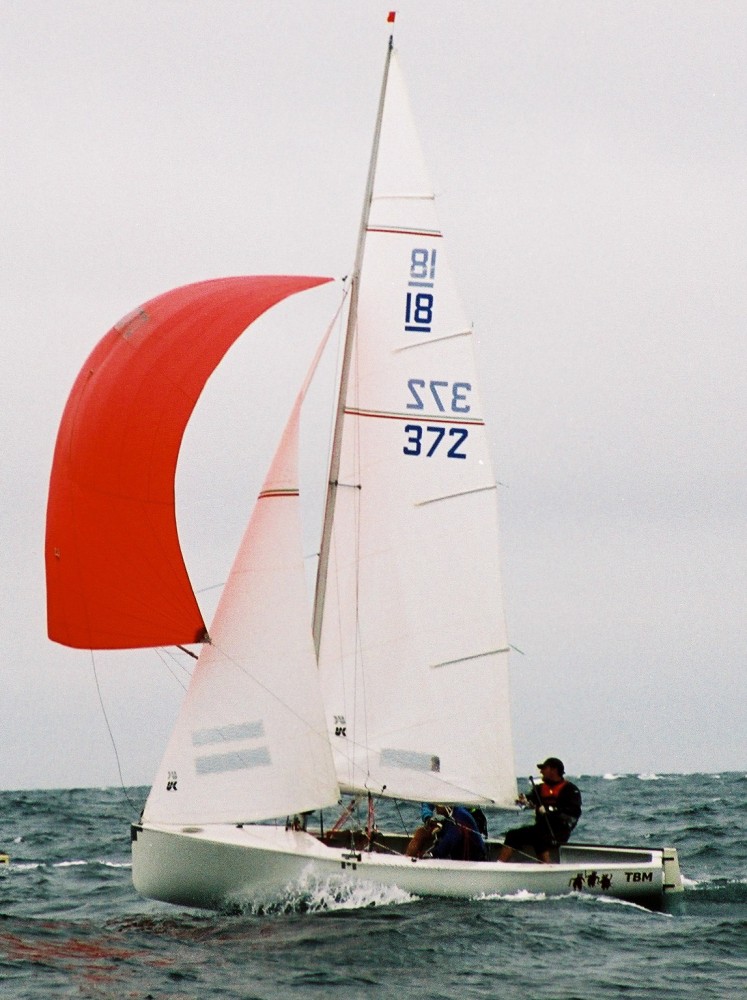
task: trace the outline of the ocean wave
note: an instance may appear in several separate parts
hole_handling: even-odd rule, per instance
[[[131,869],[132,865],[131,861],[115,861],[103,859],[91,860],[79,859],[57,861],[40,860],[32,861],[12,861],[7,868],[0,868],[0,872],[9,871],[21,872],[43,868],[64,869],[84,867],[102,867],[116,869]]]
[[[455,994],[510,1000],[576,996],[583,1000],[615,1000],[621,995],[690,998],[696,993],[718,1000],[741,995],[747,914],[746,780],[741,773],[674,775],[661,770],[658,781],[642,781],[637,774],[586,775],[582,783],[585,805],[581,828],[590,842],[670,844],[678,850],[686,891],[672,895],[664,914],[602,895],[518,893],[463,900],[421,898],[395,889],[344,881],[343,872],[331,880],[303,879],[280,898],[251,903],[239,900],[228,912],[210,914],[141,899],[133,889],[123,812],[91,791],[65,797],[81,821],[75,829],[59,821],[59,792],[29,793],[21,809],[4,804],[6,839],[22,836],[19,857],[2,876],[1,992],[41,1000],[66,992],[101,997],[187,995],[207,1000],[246,995],[248,981],[257,1000],[345,991],[352,998],[376,995],[428,998]],[[552,954],[560,947],[567,962],[534,965],[528,983],[526,954]],[[510,821],[498,810],[488,818],[497,831]],[[398,819],[391,806],[386,822]]]

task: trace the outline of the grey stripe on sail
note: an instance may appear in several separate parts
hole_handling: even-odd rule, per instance
[[[421,752],[392,748],[381,749],[380,760],[382,766],[398,767],[421,771],[434,772],[440,772],[440,758],[436,755],[432,755]]]
[[[265,737],[263,722],[261,720],[254,722],[248,722],[194,731],[192,735],[192,745],[199,746],[248,739],[255,739]]]
[[[268,748],[264,746],[254,749],[223,754],[218,754],[195,758],[196,771],[197,775],[213,774],[246,769],[262,766],[269,766],[271,762],[270,754]]]

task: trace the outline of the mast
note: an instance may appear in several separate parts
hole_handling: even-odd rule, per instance
[[[345,404],[356,325],[360,274],[365,247],[366,235],[370,213],[389,70],[393,48],[393,36],[390,35],[388,43],[365,193],[355,259],[350,285],[350,299],[338,394],[337,408],[332,443],[329,474],[316,583],[313,618],[313,632],[315,649],[318,658],[326,590],[332,528],[337,494]]]

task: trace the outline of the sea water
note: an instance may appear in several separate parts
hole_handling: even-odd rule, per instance
[[[584,794],[584,813],[575,840],[677,847],[686,887],[678,913],[656,913],[615,900],[574,893],[555,898],[523,893],[512,897],[457,901],[417,898],[401,891],[356,888],[345,894],[316,883],[296,892],[268,912],[200,913],[140,899],[131,886],[129,826],[143,804],[146,789],[1,792],[0,848],[11,855],[11,863],[0,875],[0,997],[24,1000],[65,997],[128,1000],[214,1000],[218,998],[391,998],[539,1000],[602,1000],[606,998],[732,998],[747,996],[747,774],[613,775],[574,778]],[[497,836],[517,821],[514,814],[490,813],[490,831]],[[417,813],[401,814],[390,807],[386,826],[416,823]]]

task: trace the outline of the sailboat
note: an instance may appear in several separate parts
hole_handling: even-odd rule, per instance
[[[298,449],[302,404],[319,356],[299,390],[209,629],[203,621],[182,556],[175,519],[174,476],[182,434],[204,384],[232,343],[263,313],[291,295],[306,294],[329,278],[268,276],[216,279],[176,289],[144,304],[114,326],[89,356],[73,388],[59,430],[49,491],[46,550],[49,636],[76,649],[116,649],[199,644],[200,653],[180,712],[140,818],[131,826],[133,885],[143,896],[182,906],[209,908],[270,903],[314,879],[332,885],[393,887],[416,896],[479,897],[525,893],[606,895],[658,908],[682,888],[676,849],[575,844],[558,845],[549,865],[528,854],[499,863],[500,840],[488,839],[485,861],[406,856],[410,830],[382,831],[374,813],[379,800],[515,809],[517,790],[509,709],[508,644],[500,582],[496,482],[468,321],[459,301],[396,50],[389,38],[355,263],[349,283],[313,608],[306,583],[301,537]],[[366,820],[347,827],[356,802]]]

